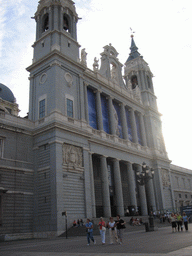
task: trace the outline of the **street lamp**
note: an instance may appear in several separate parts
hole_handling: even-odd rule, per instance
[[[141,174],[138,170],[136,173],[136,177],[138,184],[142,186],[148,183],[149,180],[154,178],[154,170],[151,168],[147,166],[145,162],[143,162],[142,166],[142,170]]]
[[[154,170],[151,168],[147,166],[145,162],[143,162],[142,166],[142,170],[141,172],[137,171],[136,174],[136,179],[139,185],[142,186],[146,185],[149,181],[150,180],[154,178]],[[148,228],[148,223],[146,223],[146,231],[154,231],[154,223],[153,214],[151,214],[151,210],[150,208],[149,220],[150,228]]]

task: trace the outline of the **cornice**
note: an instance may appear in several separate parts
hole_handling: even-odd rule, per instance
[[[68,62],[73,64],[75,66],[82,70],[85,70],[85,67],[84,67],[79,63],[78,62],[71,59],[65,55],[64,55],[58,51],[56,50],[55,50],[51,52],[47,55],[35,62],[25,69],[29,72],[31,72],[36,68],[42,65],[42,62],[44,65],[44,62],[49,60],[56,55],[63,59],[64,60]],[[50,63],[47,63],[46,66],[49,67],[50,67]]]
[[[76,18],[78,21],[78,16],[76,12],[76,9],[74,4],[76,4],[71,0],[40,0],[38,5],[37,10],[35,14],[35,18],[37,19],[37,16],[41,14],[41,11],[45,8],[50,8],[50,7],[55,5],[59,6],[63,6],[61,7],[66,8],[70,10]]]

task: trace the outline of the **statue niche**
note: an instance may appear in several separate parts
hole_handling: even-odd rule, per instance
[[[78,168],[82,168],[83,166],[83,155],[82,148],[74,146],[67,144],[64,143],[63,146],[63,165],[67,165],[69,167],[74,167],[75,169]]]

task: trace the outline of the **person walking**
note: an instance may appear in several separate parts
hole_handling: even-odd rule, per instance
[[[94,241],[93,232],[93,223],[89,220],[91,219],[87,219],[87,223],[85,225],[87,234],[87,238],[88,244],[87,243],[88,247],[90,244],[90,240],[92,240],[95,245],[96,243],[95,239]]]
[[[101,237],[102,243],[103,246],[105,243],[105,238],[106,226],[105,222],[102,217],[100,217],[100,221],[98,225],[99,227]]]
[[[125,228],[125,224],[124,220],[120,218],[120,215],[117,215],[116,225],[115,223],[117,230],[117,237],[118,237],[120,242],[118,243],[121,244],[122,244],[123,236],[123,232]]]
[[[174,213],[172,213],[170,219],[172,226],[172,232],[176,231],[177,224],[176,221],[176,217]]]
[[[178,231],[180,231],[180,229],[182,226],[182,217],[180,213],[177,213],[176,217],[177,215],[177,219]]]
[[[185,212],[183,212],[183,220],[186,232],[187,230],[188,232],[188,218]]]
[[[108,222],[107,226],[109,229],[110,243],[110,244],[114,244],[115,241],[118,242],[116,229],[115,225],[115,221],[114,221],[113,217],[110,217],[110,221]]]

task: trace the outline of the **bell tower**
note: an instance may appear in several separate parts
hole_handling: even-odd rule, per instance
[[[78,21],[78,16],[75,9],[74,2],[71,0],[40,0],[37,10],[34,17],[36,21],[36,41],[33,46],[34,48],[34,57],[33,62],[37,61],[51,52],[55,50],[59,51],[60,53],[64,54],[77,61],[79,54],[79,45],[77,42],[77,32],[76,25]]]
[[[138,86],[141,91],[143,103],[145,106],[149,106],[154,109],[157,110],[156,97],[154,93],[153,84],[152,79],[153,75],[147,63],[138,51],[138,49],[135,43],[133,35],[131,37],[131,45],[130,49],[131,51],[127,60],[125,64],[125,69],[124,69],[126,84],[130,83],[132,88],[133,89],[134,89]]]
[[[158,98],[154,95],[154,91],[152,79],[153,75],[147,63],[138,51],[138,49],[135,43],[133,35],[131,37],[131,42],[130,53],[128,58],[125,64],[124,75],[127,87],[131,87],[132,91],[133,90],[139,89],[141,93],[142,98],[142,102],[144,106],[145,110],[145,117],[144,119],[146,127],[147,138],[149,145],[149,147],[154,149],[153,152],[160,152],[167,158],[164,141],[162,133],[161,114],[158,112],[156,99]]]
[[[36,40],[33,45],[34,51],[33,62],[31,66],[26,69],[30,72],[30,88],[29,111],[29,119],[33,121],[40,120],[54,112],[58,112],[63,115],[66,115],[67,96],[68,94],[71,101],[75,101],[74,96],[74,92],[76,84],[72,81],[76,81],[76,77],[73,78],[74,70],[79,64],[79,48],[80,46],[77,41],[77,28],[78,16],[76,12],[75,5],[72,0],[40,0],[34,18],[36,22]]]

